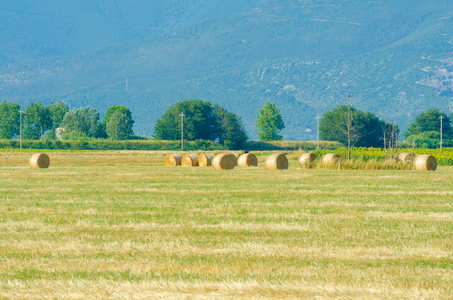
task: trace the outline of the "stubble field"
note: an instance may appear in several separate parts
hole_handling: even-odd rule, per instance
[[[445,299],[453,297],[453,167],[441,167],[435,172],[364,170],[360,171],[308,170],[298,168],[295,155],[289,154],[291,169],[283,171],[266,171],[263,166],[264,156],[258,157],[261,163],[258,168],[239,168],[229,171],[216,171],[211,168],[169,168],[162,166],[166,152],[50,152],[51,165],[49,169],[30,169],[27,162],[32,153],[0,152],[0,298],[40,299],[45,298],[98,299],[143,298],[193,298],[197,299],[240,298],[248,299],[335,298],[422,298]]]

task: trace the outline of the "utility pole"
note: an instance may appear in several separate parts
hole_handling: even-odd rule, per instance
[[[185,115],[183,111],[180,115],[181,117],[181,150],[183,150],[183,120]]]
[[[395,129],[394,128],[395,132],[395,146],[396,152],[394,153],[397,153],[398,149],[398,141],[399,137],[397,127],[396,129],[396,124],[394,123],[393,125]]]
[[[22,110],[21,108],[19,112],[20,114],[20,149],[22,149],[22,114],[26,112],[22,111]]]
[[[442,149],[443,135],[443,118],[444,118],[441,114],[440,119],[440,149]]]
[[[317,149],[320,149],[320,141],[319,128],[319,123],[321,118],[322,120],[322,117],[318,116],[316,117],[317,121]]]
[[[351,133],[352,121],[351,110],[352,96],[350,95],[348,95],[349,101],[348,110],[347,121],[348,139],[348,160],[352,159],[351,158]]]

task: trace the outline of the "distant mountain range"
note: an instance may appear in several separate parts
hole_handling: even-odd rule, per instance
[[[416,114],[431,107],[437,107],[449,112],[453,112],[453,6],[449,0],[427,1],[423,0],[399,1],[332,0],[316,1],[294,0],[186,0],[154,1],[84,0],[73,1],[49,0],[42,2],[28,0],[6,1],[0,5],[0,98],[25,104],[31,101],[49,103],[58,99],[64,100],[74,108],[85,106],[95,107],[103,114],[110,105],[124,105],[130,108],[136,122],[134,128],[137,134],[151,135],[156,121],[170,105],[184,99],[202,99],[218,103],[241,116],[251,139],[256,139],[256,116],[266,101],[276,102],[283,114],[286,128],[282,133],[286,139],[314,139],[316,135],[316,116],[347,102],[347,96],[351,94],[355,108],[374,113],[385,120],[397,122],[403,130]]]

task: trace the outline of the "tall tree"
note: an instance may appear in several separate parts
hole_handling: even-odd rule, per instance
[[[385,158],[387,158],[387,149],[389,149],[389,157],[394,158],[397,156],[398,144],[399,132],[400,134],[399,128],[397,124],[388,122],[381,120],[380,122],[381,126],[383,145],[384,152],[385,154]]]
[[[3,100],[0,104],[0,139],[10,139],[20,134],[20,114],[19,112],[21,108],[19,104]]]
[[[48,109],[44,107],[42,103],[29,103],[25,112],[24,117],[24,123],[23,135],[25,139],[41,139],[46,131],[52,129],[52,120],[51,115]]]
[[[106,132],[109,138],[116,140],[126,140],[130,138],[133,134],[132,125],[133,127],[133,119],[129,118],[127,114],[119,110],[118,110],[109,115],[109,119],[106,125]]]
[[[73,109],[67,112],[64,117],[61,126],[65,132],[63,136],[65,138],[97,138],[103,136],[102,128],[98,111],[96,109],[88,107],[84,107],[86,108]]]
[[[407,129],[404,134],[405,138],[408,139],[412,136],[418,134],[425,132],[440,132],[441,118],[442,116],[442,127],[443,137],[447,139],[453,138],[453,131],[451,125],[451,119],[445,113],[440,111],[441,110],[437,108],[433,108],[421,113],[415,117],[415,121],[409,125]]]
[[[244,144],[247,139],[247,137],[240,117],[217,104],[213,105],[209,102],[198,100],[184,100],[173,105],[165,112],[157,122],[154,131],[155,137],[168,140],[177,140],[181,138],[181,113],[184,113],[184,138],[188,140],[194,140],[201,139],[214,141],[218,139],[220,143],[229,149],[240,149]]]
[[[133,134],[133,126],[134,122],[131,111],[125,106],[115,106],[110,107],[107,111],[104,117],[103,125],[108,137],[112,139],[119,140],[125,140],[131,138]]]
[[[383,129],[386,129],[388,125],[383,124],[381,120],[372,113],[366,111],[366,113],[356,109],[350,105],[339,105],[333,109],[323,114],[323,117],[320,122],[320,138],[324,140],[337,141],[349,145],[349,149],[354,146],[363,147],[382,147],[384,142],[383,137]]]
[[[171,140],[178,140],[181,136],[181,113],[184,113],[183,125],[184,133],[184,139],[191,141],[199,139],[210,140],[214,140],[219,136],[220,126],[211,103],[206,101],[189,99],[181,101],[170,107],[161,117],[157,122],[154,130],[154,134],[158,139]]]
[[[273,103],[267,102],[262,109],[260,109],[257,117],[257,121],[256,126],[258,130],[258,136],[261,141],[282,140],[282,136],[278,134],[281,130],[285,128],[283,117],[278,107]]]
[[[220,126],[219,143],[223,144],[226,148],[231,149],[239,149],[243,148],[244,144],[247,140],[247,134],[246,134],[240,117],[233,113],[228,111],[216,103],[214,106],[215,113],[218,119]]]
[[[61,123],[63,120],[64,116],[69,110],[69,106],[62,102],[63,101],[58,100],[56,103],[52,102],[51,104],[46,107],[50,114],[52,121],[52,126],[51,130],[48,131],[46,135],[46,139],[53,139],[57,138],[56,130],[60,127]]]
[[[51,102],[51,104],[47,106],[47,108],[50,113],[50,114],[52,121],[52,129],[54,129],[58,128],[63,120],[64,116],[69,110],[69,106],[62,102],[62,101],[59,100],[55,103]]]
[[[105,122],[106,123],[108,123],[113,113],[118,112],[125,114],[126,118],[130,119],[132,124],[134,123],[132,116],[132,112],[126,107],[122,105],[114,105],[110,107],[109,107],[104,116]]]
[[[331,112],[326,112],[321,120],[320,127],[320,138],[326,140],[338,141],[347,145],[348,153],[348,159],[351,159],[351,147],[353,147],[365,133],[364,129],[365,125],[363,121],[365,117],[364,113],[357,111],[350,103],[347,105],[339,105]]]

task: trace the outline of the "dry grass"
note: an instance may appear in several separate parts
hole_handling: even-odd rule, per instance
[[[0,153],[0,298],[35,299],[52,298],[96,299],[141,298],[215,299],[222,298],[267,299],[330,298],[418,298],[447,299],[453,297],[453,243],[451,236],[453,229],[453,167],[441,167],[435,172],[397,171],[300,169],[296,155],[288,154],[290,168],[283,171],[268,171],[264,169],[265,155],[258,155],[259,168],[237,168],[228,172],[219,172],[209,168],[167,168],[161,165],[167,152],[94,152],[90,153],[51,153],[52,167],[48,169],[31,169],[28,164],[30,153]]]

